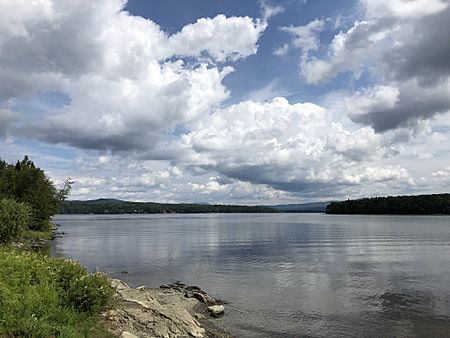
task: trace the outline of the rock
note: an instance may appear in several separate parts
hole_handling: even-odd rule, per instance
[[[145,287],[131,288],[125,283],[119,280],[112,280],[111,284],[117,292],[117,300],[116,307],[107,311],[104,316],[108,326],[115,335],[124,338],[131,338],[136,336],[126,336],[122,334],[133,332],[141,338],[159,338],[202,337],[230,338],[233,337],[216,326],[205,317],[207,305],[211,305],[207,300],[213,299],[198,287],[186,285],[180,282],[164,285],[159,288],[151,288]],[[224,313],[224,306],[215,304],[208,309],[212,316],[217,317]],[[187,293],[191,297],[185,297]],[[202,303],[202,299],[207,302]]]
[[[223,314],[225,310],[225,307],[222,305],[215,305],[207,307],[207,309],[210,313],[212,316],[217,317]]]
[[[111,282],[111,286],[115,289],[119,291],[122,290],[129,289],[129,286],[124,282],[120,280],[116,279],[112,279]]]
[[[145,286],[140,286],[136,288],[136,290],[140,290],[141,291],[145,290]]]
[[[124,330],[120,336],[120,338],[139,338],[139,337],[129,332],[125,331]]]
[[[193,291],[203,292],[200,287],[196,286],[189,286],[189,289]]]
[[[229,304],[225,301],[220,299],[213,299],[215,300],[215,304],[213,305],[224,305]]]
[[[207,293],[197,286],[189,286],[178,282],[173,284],[167,285],[163,285],[165,289],[170,289],[175,290],[180,292],[184,292],[184,296],[187,298],[194,298],[203,303],[207,305],[221,305],[225,303],[221,301],[218,301],[212,297],[207,294]]]
[[[153,337],[170,338],[190,336],[200,338],[206,336],[206,331],[197,320],[194,316],[193,309],[197,302],[191,299],[184,298],[182,294],[173,291],[169,292],[165,290],[144,288],[138,289],[130,288],[124,283],[119,280],[112,280],[111,284],[116,290],[121,299],[120,304],[115,311],[109,311],[109,321],[113,329],[114,333],[119,334],[125,331],[131,331],[135,332],[138,327],[139,337],[144,338]]]
[[[197,313],[195,314],[195,318],[201,320],[206,318],[204,315]]]
[[[207,296],[208,295],[205,295],[199,292],[192,292],[192,297],[195,298],[201,302],[206,304],[206,302],[207,304],[209,300]]]

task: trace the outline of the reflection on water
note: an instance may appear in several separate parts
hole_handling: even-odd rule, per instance
[[[157,285],[177,280],[200,286],[216,297],[230,302],[226,316],[217,322],[240,337],[450,337],[450,217],[416,216],[336,216],[313,214],[215,214],[211,215],[124,215],[118,216],[70,215],[58,216],[55,221],[61,224],[66,235],[55,242],[54,252],[78,259],[91,269],[97,267],[133,285]],[[125,270],[127,275],[119,274]]]

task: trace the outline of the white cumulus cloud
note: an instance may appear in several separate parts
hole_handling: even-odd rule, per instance
[[[62,92],[70,98],[70,104],[59,110],[53,111],[43,119],[30,119],[16,132],[23,136],[30,136],[49,143],[63,143],[82,148],[105,149],[116,151],[150,148],[160,136],[171,132],[176,125],[185,123],[210,112],[212,108],[228,97],[228,90],[223,86],[222,79],[234,69],[217,63],[245,58],[256,52],[258,39],[267,26],[266,21],[247,17],[227,17],[220,15],[213,18],[203,18],[185,26],[177,33],[169,35],[152,21],[132,15],[122,9],[126,2],[121,0],[79,1],[59,0],[41,0],[30,3],[26,1],[0,2],[0,32],[0,98],[6,101],[48,91]]]

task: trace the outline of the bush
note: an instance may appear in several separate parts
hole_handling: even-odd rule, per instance
[[[28,228],[28,226],[31,220],[31,208],[25,203],[20,203],[13,200],[4,198],[0,200],[0,242],[8,242],[17,238],[21,233],[23,231]]]
[[[90,314],[99,312],[107,306],[114,293],[109,283],[107,276],[101,273],[97,273],[89,274],[85,268],[76,261],[64,259],[53,259],[53,269],[58,286],[64,291],[64,301],[75,309],[80,312],[85,312]]]
[[[112,297],[113,291],[106,276],[96,273],[91,275],[77,262],[64,259],[52,259],[36,253],[22,252],[15,249],[0,247],[0,337],[111,337],[102,326],[98,314],[108,303]]]
[[[71,282],[67,294],[68,304],[71,304],[77,311],[89,313],[90,314],[99,312],[107,306],[114,293],[108,281],[103,274],[98,273],[86,275]]]
[[[87,270],[80,264],[76,261],[63,258],[57,258],[52,260],[52,268],[55,275],[55,280],[59,287],[61,287],[65,292],[69,289],[72,282],[88,274]]]

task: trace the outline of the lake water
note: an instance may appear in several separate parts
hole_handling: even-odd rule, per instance
[[[135,286],[141,285],[154,286],[178,280],[201,287],[213,296],[229,302],[224,317],[215,321],[238,337],[450,337],[450,217],[440,216],[338,216],[315,214],[210,214],[198,215],[58,215],[55,220],[66,234],[54,243],[54,253],[77,259],[91,269],[96,267]]]

